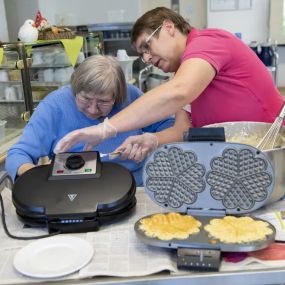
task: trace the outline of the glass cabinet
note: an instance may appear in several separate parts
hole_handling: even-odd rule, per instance
[[[43,41],[32,44],[26,45],[21,42],[0,44],[0,162],[3,162],[7,151],[12,144],[17,140],[25,124],[29,119],[34,109],[37,105],[47,94],[60,87],[69,83],[70,77],[78,63],[82,62],[86,56],[98,53],[103,53],[103,42],[99,43],[95,50],[95,41],[93,38],[90,45],[91,37],[85,37],[80,48],[77,44],[76,51],[69,47],[67,48],[62,41]],[[89,52],[88,48],[93,48]]]
[[[31,63],[31,58],[27,58],[25,48],[22,43],[7,43],[5,44],[1,44],[0,47],[2,50],[2,58],[0,68],[0,161],[2,162],[5,157],[5,154],[10,145],[14,142],[20,134],[25,124],[24,120],[22,120],[21,115],[30,111],[33,107],[33,103],[30,98],[31,96],[31,87],[29,79],[29,74],[27,66]],[[22,83],[28,81],[28,85]]]
[[[30,54],[32,61],[31,65],[29,67],[29,74],[32,94],[33,108],[37,105],[39,101],[43,99],[47,94],[61,86],[68,84],[71,76],[74,70],[74,66],[72,65],[64,48],[60,43],[55,43],[51,45],[43,45],[41,46],[37,45],[32,47]],[[79,56],[78,61],[85,59]],[[29,112],[33,112],[30,109]]]

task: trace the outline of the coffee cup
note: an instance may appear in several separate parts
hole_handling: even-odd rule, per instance
[[[46,64],[50,65],[53,64],[54,60],[54,58],[55,54],[53,53],[45,53],[43,56],[43,63]]]
[[[71,77],[74,71],[74,68],[72,67],[66,67],[68,68],[64,68],[66,75],[66,79],[67,81],[70,80]]]
[[[45,82],[53,82],[54,80],[54,73],[53,69],[49,68],[51,69],[45,69],[43,72],[43,78]]]
[[[8,81],[8,72],[5,70],[0,70],[0,81]]]
[[[122,49],[118,49],[120,50],[117,50],[117,59],[120,61],[128,60],[129,59],[129,55],[128,57],[126,50]]]
[[[41,82],[45,81],[44,78],[44,70],[40,69],[39,69],[35,72],[31,72],[31,77],[33,81],[37,81]]]
[[[39,65],[43,63],[42,53],[40,52],[34,52],[32,58],[33,60],[32,65]]]
[[[69,76],[68,71],[67,73],[65,68],[59,68],[54,71],[54,80],[57,82],[62,82],[60,83],[68,81],[70,77]]]
[[[17,92],[17,91],[14,87],[10,86],[8,87],[6,87],[5,90],[5,97],[7,101],[14,101],[18,99]]]
[[[19,100],[23,100],[24,99],[23,96],[23,86],[22,85],[18,85],[13,87],[15,88],[17,95],[17,99]]]
[[[56,53],[54,57],[54,63],[57,65],[65,65],[70,64],[70,63],[69,59],[66,53],[64,52],[60,51]]]
[[[6,99],[5,94],[5,89],[6,87],[2,84],[0,84],[0,100],[5,100]]]

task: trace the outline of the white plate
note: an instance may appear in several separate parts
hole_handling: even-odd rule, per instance
[[[21,273],[28,276],[42,278],[51,278],[63,276],[74,272],[85,266],[92,258],[94,251],[93,247],[86,241],[80,238],[68,236],[57,236],[39,240],[31,243],[17,252],[14,258],[14,267]]]

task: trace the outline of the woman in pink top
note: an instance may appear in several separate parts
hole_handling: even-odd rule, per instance
[[[281,107],[283,100],[276,88],[269,72],[253,51],[237,37],[228,32],[217,29],[210,29],[198,30],[192,27],[178,14],[171,10],[164,7],[158,7],[146,13],[137,20],[132,30],[132,43],[144,62],[151,64],[166,72],[175,72],[175,76],[167,82],[147,92],[143,96],[110,120],[100,125],[75,131],[67,135],[59,144],[59,150],[64,151],[77,142],[84,141],[88,149],[109,137],[115,136],[118,132],[122,132],[145,126],[175,113],[187,104],[191,104],[191,117],[193,127],[200,127],[208,124],[232,121],[248,121],[273,122]],[[124,150],[126,156],[136,148],[143,148],[148,152],[148,141],[132,140],[124,143],[119,149]],[[158,138],[159,144],[163,142],[162,138]]]

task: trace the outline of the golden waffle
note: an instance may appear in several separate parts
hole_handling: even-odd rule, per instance
[[[210,236],[220,240],[221,241],[227,243],[240,243],[253,242],[265,239],[267,235],[272,234],[272,229],[269,228],[269,224],[266,222],[258,220],[255,220],[249,217],[241,217],[227,216],[220,219],[212,219],[209,224],[205,226],[205,230],[209,232]]]
[[[201,223],[193,217],[188,215],[182,215],[175,212],[164,214],[155,214],[148,218],[143,218],[140,222],[139,229],[143,230],[148,237],[156,237],[161,240],[170,240],[175,238],[178,239],[186,239],[189,235],[200,232],[199,226],[200,228]]]

